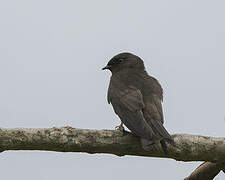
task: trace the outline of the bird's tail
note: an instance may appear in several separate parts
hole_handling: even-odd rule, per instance
[[[178,147],[173,139],[164,127],[162,123],[159,121],[152,119],[149,123],[153,130],[155,134],[158,138],[157,139],[159,140],[163,150],[165,154],[168,154],[168,150],[166,142],[167,143],[168,143],[173,146],[179,149],[179,147]],[[144,139],[142,140],[141,140],[143,147],[145,146],[149,146],[155,143],[157,141],[153,140],[150,140]]]
[[[177,148],[180,149],[173,140],[174,139],[163,139],[159,141],[161,142],[160,143],[163,151],[167,156],[168,154],[168,150],[166,142],[167,143],[168,143]],[[152,145],[156,143],[156,141],[150,140],[145,139],[141,138],[141,143],[143,148],[148,151],[150,150]]]
[[[168,154],[168,150],[165,140],[164,139],[160,141],[161,146],[163,150],[166,155]]]

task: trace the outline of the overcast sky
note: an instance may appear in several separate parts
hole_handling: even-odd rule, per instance
[[[77,0],[73,1],[65,0],[61,1],[55,0],[19,0],[1,0],[0,6],[0,127],[8,128],[21,127],[30,127],[37,128],[69,125],[78,128],[101,129],[112,129],[120,123],[111,106],[107,104],[106,97],[110,73],[101,71],[111,57],[121,52],[131,52],[141,57],[144,61],[148,72],[159,80],[164,89],[164,107],[165,126],[170,133],[185,133],[225,137],[225,25],[224,21],[225,13],[225,1],[219,0],[190,0],[186,1],[176,0],[145,1],[117,0],[112,1],[98,0],[93,1]],[[83,153],[62,153],[31,151],[8,151],[0,154],[0,160],[1,178],[5,180],[17,179],[30,180],[47,180],[52,179],[57,180],[74,178],[79,179],[90,179],[109,180],[129,178],[130,180],[143,179],[168,179],[179,180],[190,174],[201,162],[189,163],[178,162],[168,159],[134,157],[130,156],[120,157],[100,154],[90,155]],[[224,179],[224,174],[220,173],[215,179],[220,180]]]

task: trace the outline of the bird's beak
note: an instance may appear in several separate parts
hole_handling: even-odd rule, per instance
[[[110,67],[112,66],[108,65],[103,68],[101,69],[104,70],[112,68]]]

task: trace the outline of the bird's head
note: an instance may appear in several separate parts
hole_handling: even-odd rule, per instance
[[[117,72],[121,70],[128,69],[138,69],[143,70],[145,69],[143,61],[137,56],[133,54],[129,53],[120,53],[112,58],[104,68],[101,69],[103,70],[107,69],[109,70],[113,73]]]

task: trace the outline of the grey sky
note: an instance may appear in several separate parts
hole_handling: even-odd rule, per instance
[[[117,0],[109,1],[98,0],[94,1],[72,1],[30,0],[10,1],[2,0],[0,5],[0,127],[48,127],[69,125],[74,127],[94,129],[112,129],[119,124],[119,120],[113,112],[112,107],[106,103],[106,96],[110,73],[100,70],[112,56],[124,51],[129,51],[143,58],[148,72],[159,80],[164,89],[164,106],[165,125],[170,133],[186,133],[225,137],[225,85],[224,81],[225,73],[225,26],[224,22],[225,12],[225,1],[194,0],[184,1],[177,0],[145,1],[121,1]],[[166,179],[181,179],[189,174],[199,163],[184,163],[173,160],[154,158],[145,158],[126,156],[121,158],[110,155],[93,155],[74,153],[60,153],[32,151],[6,152],[0,154],[0,161],[1,177],[6,180],[15,178],[26,180],[30,179],[39,180],[78,178],[87,179],[107,179],[124,178],[135,179],[139,178]],[[220,174],[215,180],[224,180],[224,174]]]

